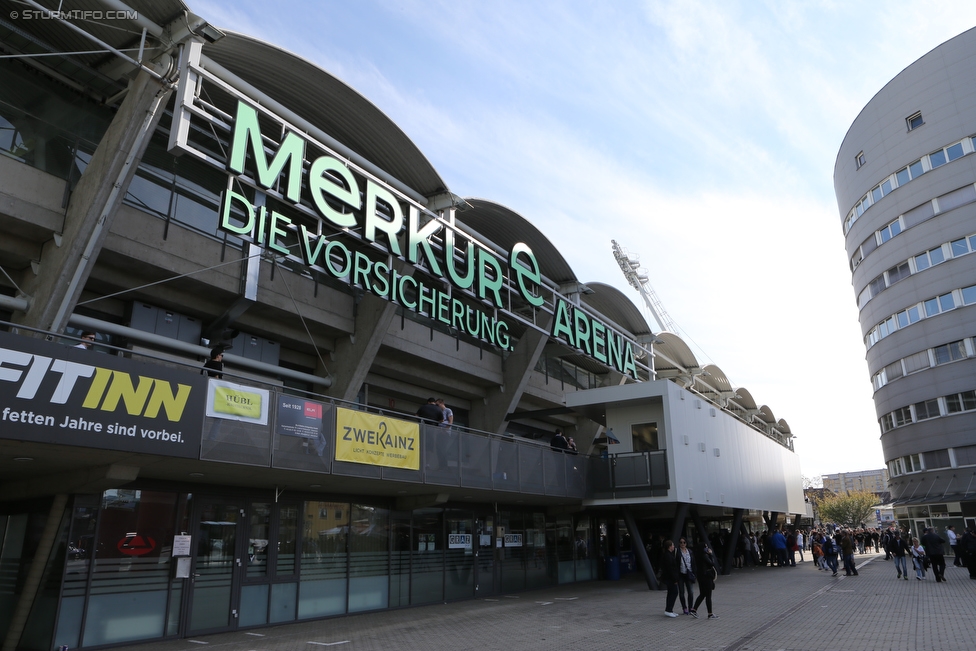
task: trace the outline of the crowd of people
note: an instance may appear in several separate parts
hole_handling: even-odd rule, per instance
[[[950,525],[941,537],[934,527],[925,529],[919,537],[897,527],[877,528],[792,529],[774,528],[758,534],[750,532],[739,536],[732,557],[732,568],[752,566],[795,567],[805,560],[804,551],[808,552],[815,568],[836,577],[843,568],[845,576],[858,576],[855,555],[885,553],[884,561],[893,560],[897,579],[909,581],[909,561],[916,580],[925,581],[930,570],[938,583],[946,580],[946,554],[951,551],[955,567],[967,567],[970,579],[976,580],[976,528],[970,527],[961,535],[956,534],[955,527]],[[721,567],[719,559],[724,559],[731,537],[727,530],[711,534],[709,541],[690,546],[686,538],[680,538],[677,545],[659,535],[651,537],[646,549],[653,568],[659,568],[659,577],[667,592],[665,617],[677,617],[674,607],[680,599],[683,614],[698,618],[697,609],[704,600],[710,618],[718,618],[712,611],[712,595]],[[693,598],[696,583],[699,591],[698,599]]]

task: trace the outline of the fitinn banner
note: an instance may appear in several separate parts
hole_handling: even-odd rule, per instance
[[[336,443],[335,460],[356,463],[414,470],[420,470],[420,429],[419,424],[369,413],[340,408],[336,408]]]
[[[198,458],[206,392],[206,379],[195,372],[148,364],[37,339],[0,332],[0,438],[192,458]]]

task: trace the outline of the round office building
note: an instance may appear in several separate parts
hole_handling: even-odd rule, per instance
[[[834,182],[859,315],[896,516],[920,532],[924,526],[973,525],[976,510],[976,266],[976,209],[976,30],[969,30],[936,48],[907,67],[875,95],[852,124],[837,155]]]

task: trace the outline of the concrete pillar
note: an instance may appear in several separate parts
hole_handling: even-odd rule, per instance
[[[171,92],[171,88],[159,82],[143,71],[131,82],[128,93],[106,132],[72,194],[65,217],[60,247],[52,240],[43,245],[37,274],[22,287],[32,301],[28,313],[15,315],[15,320],[25,325],[55,332],[63,331],[83,289],[120,205]]]
[[[370,293],[365,293],[355,307],[355,330],[350,336],[337,338],[334,352],[335,362],[329,365],[329,371],[332,377],[332,386],[326,390],[326,394],[338,399],[349,401],[355,401],[375,359],[396,313],[398,305]],[[399,260],[393,262],[392,267],[402,276],[411,276],[415,269]]]
[[[548,332],[551,316],[545,315],[544,322],[539,324],[544,331],[532,329],[526,331],[503,363],[503,385],[489,388],[483,401],[473,401],[470,416],[472,428],[503,435],[507,426],[506,416],[515,410],[520,400],[530,377],[549,339]]]
[[[730,538],[724,559],[721,559],[723,565],[720,572],[724,575],[731,574],[732,560],[734,557],[737,544],[741,531],[743,522],[744,510],[740,508],[733,509],[733,521]]]
[[[12,617],[2,647],[2,651],[15,651],[27,622],[33,604],[40,587],[40,583],[49,557],[54,545],[57,534],[68,499],[67,494],[61,493],[54,496],[45,525]]]
[[[628,508],[622,508],[621,510],[629,532],[632,538],[632,545],[639,563],[644,571],[646,581],[650,590],[657,590],[658,586],[654,570],[650,562],[635,519]]]
[[[670,539],[674,542],[677,548],[677,542],[684,528],[685,521],[688,515],[690,505],[686,503],[679,503],[677,506],[673,527]]]

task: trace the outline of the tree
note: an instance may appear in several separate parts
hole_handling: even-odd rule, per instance
[[[879,500],[877,495],[868,491],[859,490],[833,495],[827,495],[818,499],[817,504],[821,522],[832,522],[847,527],[859,527],[868,520]]]
[[[810,477],[803,475],[802,478],[803,489],[816,488],[823,488],[823,481],[821,475]]]

